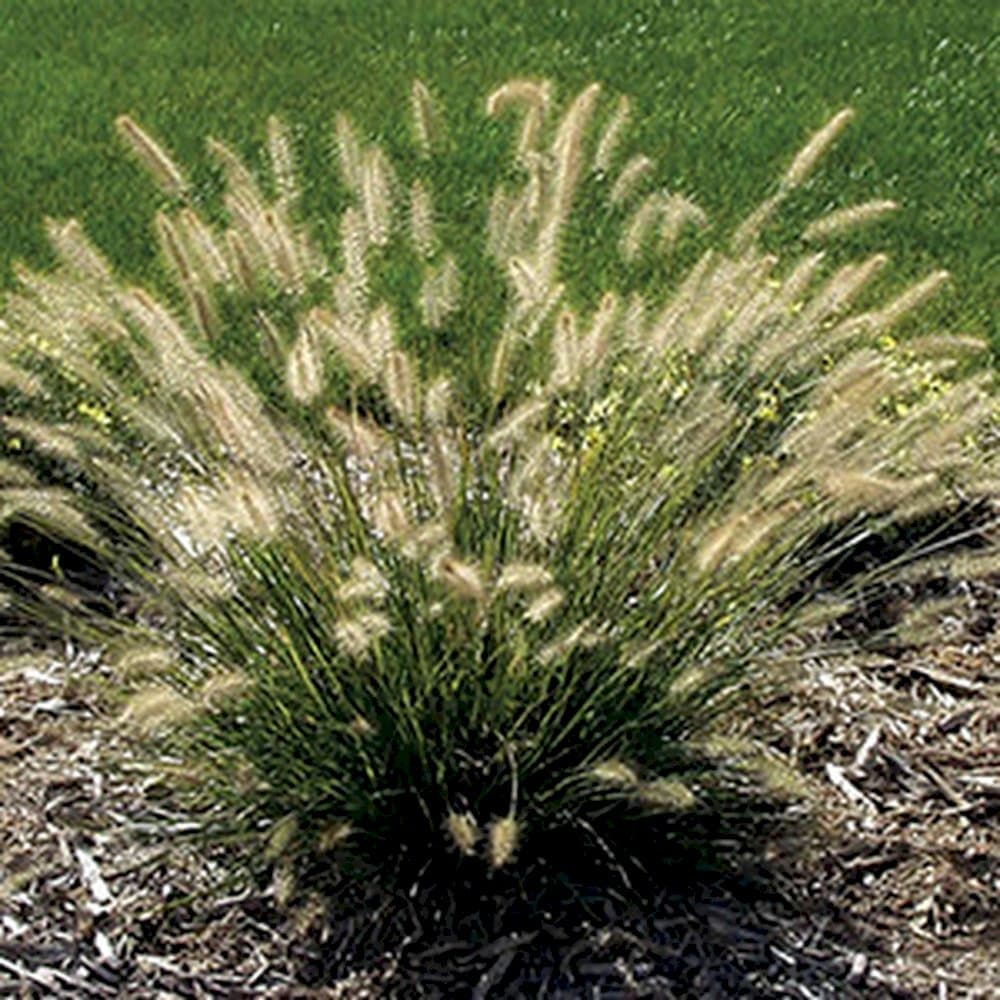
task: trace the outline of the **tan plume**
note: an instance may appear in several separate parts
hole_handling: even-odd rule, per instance
[[[187,182],[179,168],[163,148],[128,115],[120,115],[115,122],[118,131],[140,161],[145,166],[167,194],[173,197],[181,198],[185,196],[188,188]]]

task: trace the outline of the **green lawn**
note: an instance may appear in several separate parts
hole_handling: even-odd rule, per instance
[[[895,259],[894,282],[942,265],[954,272],[954,291],[930,310],[931,320],[968,332],[987,333],[1000,359],[1000,336],[993,307],[998,291],[996,79],[1000,78],[1000,18],[971,0],[708,0],[587,3],[422,1],[416,5],[392,0],[85,0],[10,0],[0,5],[0,288],[10,283],[12,260],[46,261],[41,217],[75,215],[130,278],[160,281],[149,229],[158,194],[113,137],[113,117],[128,110],[187,163],[210,204],[218,181],[204,152],[204,135],[213,134],[256,156],[268,114],[277,111],[302,131],[309,213],[334,215],[343,197],[330,161],[331,112],[342,107],[395,153],[406,153],[409,81],[419,74],[444,101],[451,124],[451,146],[440,168],[457,228],[481,225],[492,166],[507,136],[505,125],[483,121],[482,96],[506,78],[521,74],[550,76],[564,97],[592,78],[633,97],[637,113],[636,145],[656,157],[662,184],[694,195],[722,230],[763,197],[804,136],[845,103],[856,107],[859,119],[789,215],[777,238],[792,237],[803,219],[827,208],[871,197],[892,197],[904,205],[896,219],[853,240],[852,250],[886,246]],[[579,269],[593,285],[592,263],[603,261],[600,225],[596,225]]]

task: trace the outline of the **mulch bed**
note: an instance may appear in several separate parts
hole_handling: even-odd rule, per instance
[[[844,658],[804,655],[791,690],[754,711],[745,728],[801,765],[815,789],[807,838],[779,837],[741,866],[702,874],[685,871],[652,893],[582,892],[568,905],[527,907],[503,895],[459,919],[421,888],[397,898],[370,891],[340,900],[334,912],[310,896],[290,910],[277,907],[273,890],[233,876],[231,858],[188,837],[193,824],[124,737],[99,696],[103,667],[99,654],[71,649],[7,651],[0,673],[0,996],[53,997],[690,997],[993,997],[1000,977],[1000,632],[956,620],[933,651]],[[996,588],[969,594],[969,605],[998,607]]]

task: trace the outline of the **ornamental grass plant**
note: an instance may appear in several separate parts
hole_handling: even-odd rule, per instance
[[[259,178],[221,141],[208,142],[226,179],[222,211],[207,211],[168,151],[128,116],[117,120],[120,135],[165,194],[154,228],[175,285],[168,302],[120,282],[75,221],[48,223],[59,265],[46,273],[21,272],[1,329],[7,433],[20,447],[2,466],[2,510],[107,556],[134,593],[129,614],[94,616],[59,574],[21,578],[19,597],[109,650],[132,727],[164,749],[163,764],[285,873],[319,867],[382,872],[443,862],[481,873],[513,868],[555,831],[567,838],[712,810],[738,794],[795,795],[799,782],[780,760],[729,734],[755,684],[774,682],[799,656],[790,641],[892,579],[930,573],[955,556],[947,518],[966,503],[997,497],[1000,475],[992,375],[969,360],[981,344],[945,334],[894,336],[902,321],[947,281],[936,272],[890,301],[876,301],[868,287],[887,263],[883,254],[830,269],[821,243],[896,208],[876,201],[819,218],[788,262],[762,248],[761,236],[784,200],[800,189],[852,116],[843,110],[811,137],[761,206],[719,247],[705,251],[675,286],[642,294],[605,287],[595,274],[580,297],[563,276],[576,267],[565,238],[583,196],[619,222],[623,266],[675,252],[707,216],[687,195],[652,188],[649,159],[625,151],[629,101],[604,102],[595,84],[557,110],[549,83],[514,79],[488,97],[487,113],[512,121],[512,163],[486,205],[481,246],[447,247],[428,167],[445,140],[442,115],[422,82],[411,91],[416,156],[398,166],[341,115],[334,128],[341,181],[349,193],[335,256],[326,255],[301,211],[294,136],[277,118],[267,122],[268,171]],[[496,326],[475,331],[480,370],[463,355],[444,365],[406,345],[434,343],[477,304],[483,280],[462,265],[472,256],[499,282]],[[893,562],[817,585],[817,575],[868,536],[930,524]],[[996,568],[996,542],[981,531],[960,556],[967,576]]]

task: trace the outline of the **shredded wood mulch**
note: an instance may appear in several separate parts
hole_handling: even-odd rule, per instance
[[[588,892],[532,906],[505,896],[459,918],[421,889],[397,898],[362,889],[329,905],[312,896],[290,910],[277,907],[273,890],[236,875],[223,847],[206,848],[187,836],[193,826],[120,732],[99,693],[105,669],[98,654],[70,649],[7,653],[0,672],[0,996],[49,997],[512,997],[979,997],[995,997],[1000,973],[1000,634],[981,614],[984,606],[998,607],[996,588],[969,595],[980,611],[976,628],[956,619],[935,650],[846,659],[805,655],[792,689],[756,709],[745,728],[800,765],[815,789],[808,837],[778,838],[742,866],[711,872],[678,871],[676,880],[641,898],[624,891]]]

